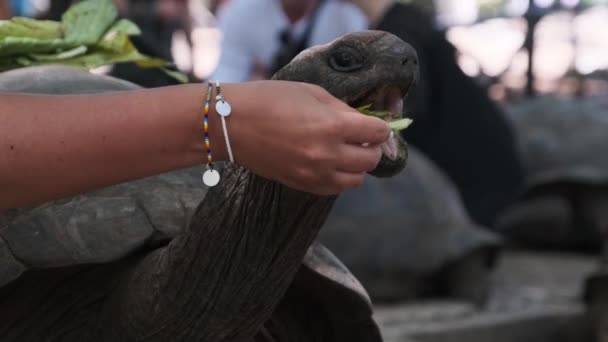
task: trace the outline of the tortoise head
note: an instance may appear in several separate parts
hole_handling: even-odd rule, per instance
[[[295,81],[315,84],[324,88],[333,95],[355,108],[371,104],[370,111],[388,111],[392,113],[386,120],[400,119],[404,110],[404,99],[418,79],[418,56],[411,46],[392,34],[381,31],[363,31],[345,35],[325,45],[316,46],[303,51],[288,64],[274,75],[272,79]],[[396,131],[382,147],[383,154],[379,166],[369,174],[380,177],[394,176],[404,168],[407,157],[407,145]]]

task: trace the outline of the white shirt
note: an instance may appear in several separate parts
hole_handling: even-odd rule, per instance
[[[257,66],[267,67],[272,61],[280,46],[279,36],[282,31],[289,27],[289,21],[284,13],[279,0],[232,0],[218,12],[218,26],[223,35],[219,65],[211,77],[224,82],[241,82],[251,79],[253,69]],[[327,0],[320,9],[309,40],[310,45],[325,44],[346,33],[364,30],[368,28],[368,20],[362,11],[352,3],[336,0]],[[307,26],[308,17],[300,20],[291,26],[292,35],[300,38]]]

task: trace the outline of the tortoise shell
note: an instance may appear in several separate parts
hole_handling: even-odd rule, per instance
[[[457,189],[440,169],[416,148],[409,146],[408,166],[401,174],[389,179],[367,177],[360,188],[342,194],[338,199],[320,234],[320,241],[336,254],[364,285],[374,299],[401,300],[419,296],[434,286],[431,279],[448,268],[480,250],[482,262],[489,266],[493,264],[501,243],[499,236],[483,227],[472,222],[464,207]],[[470,279],[481,284],[485,279]],[[483,273],[479,277],[488,275]]]
[[[592,185],[608,183],[608,139],[606,135],[608,128],[608,103],[600,99],[588,98],[580,99],[552,96],[544,96],[507,106],[508,117],[513,124],[520,156],[524,165],[529,188],[552,183],[565,182]]]

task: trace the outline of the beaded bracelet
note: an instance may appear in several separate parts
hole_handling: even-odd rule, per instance
[[[213,90],[213,83],[208,81],[208,88],[207,95],[204,106],[204,117],[203,121],[204,137],[205,145],[207,153],[207,169],[202,176],[203,182],[206,186],[212,187],[218,184],[220,180],[220,175],[218,171],[214,169],[213,162],[212,154],[210,145],[209,132],[208,116],[210,107],[211,98]]]

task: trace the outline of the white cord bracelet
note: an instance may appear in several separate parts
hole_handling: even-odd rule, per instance
[[[221,119],[223,132],[225,140],[226,148],[231,162],[234,162],[234,159],[229,137],[228,134],[226,121],[226,117],[230,116],[231,112],[231,108],[230,104],[226,101],[221,92],[220,82],[216,80],[216,103],[215,108],[217,112]]]

